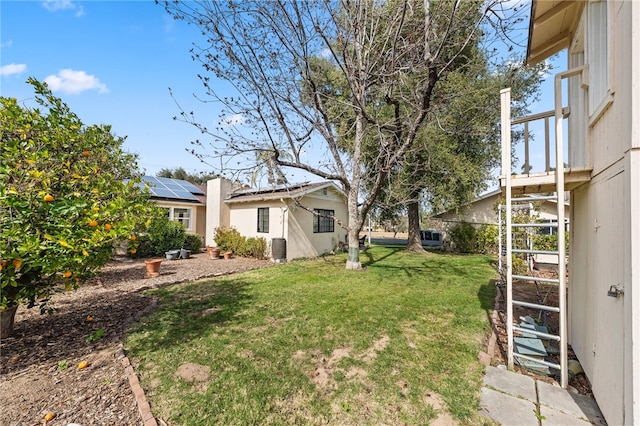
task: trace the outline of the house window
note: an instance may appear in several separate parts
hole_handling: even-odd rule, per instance
[[[588,7],[587,42],[587,46],[589,70],[589,97],[588,101],[589,111],[589,116],[595,119],[601,112],[608,101],[608,95],[610,86],[609,77],[609,40],[608,33],[607,2],[602,0],[590,2]]]
[[[329,233],[334,232],[334,221],[333,217],[335,213],[334,210],[314,209],[315,215],[314,214],[313,229],[313,233]]]
[[[269,231],[269,208],[258,208],[257,225],[257,232],[262,233],[268,233]]]
[[[187,230],[191,230],[191,208],[173,208],[173,220],[180,222]]]
[[[555,219],[542,219],[541,222],[544,223],[554,224],[548,227],[541,227],[538,232],[539,234],[546,235],[557,235],[558,233],[558,228],[557,223]],[[565,232],[569,230],[569,223],[567,219],[565,219],[565,223],[564,230]]]

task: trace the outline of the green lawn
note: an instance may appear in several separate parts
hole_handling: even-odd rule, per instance
[[[134,363],[151,404],[153,414],[172,425],[321,424],[359,425],[396,424],[426,425],[437,416],[428,400],[435,394],[440,395],[452,416],[461,423],[473,424],[479,421],[476,415],[483,370],[476,357],[489,331],[487,313],[494,301],[493,271],[490,257],[408,253],[400,249],[373,247],[361,255],[365,271],[349,271],[344,268],[346,257],[339,256],[303,261],[221,278],[173,286],[151,292],[161,297],[158,307],[133,327],[124,346]],[[207,381],[195,382],[176,377],[176,370],[186,362],[209,367]]]

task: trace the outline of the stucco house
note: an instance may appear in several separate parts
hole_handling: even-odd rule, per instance
[[[280,246],[283,239],[285,247],[285,258],[289,260],[298,258],[313,257],[330,252],[344,242],[347,234],[346,230],[339,225],[348,225],[347,196],[334,182],[324,182],[277,186],[259,189],[249,188],[238,188],[230,181],[223,178],[210,180],[207,184],[207,202],[205,243],[211,246],[215,245],[214,236],[215,229],[219,227],[235,228],[243,237],[264,237],[273,249],[274,240]],[[283,256],[281,252],[272,257],[278,259]]]
[[[456,209],[450,209],[430,217],[441,222],[439,227],[444,233],[446,239],[446,233],[449,228],[461,222],[465,222],[475,225],[489,224],[498,226],[500,220],[504,220],[504,200],[502,196],[502,189],[498,189],[480,195],[471,202]],[[534,195],[523,195],[531,200],[527,203],[522,204],[528,214],[535,218],[536,222],[549,223],[557,223],[557,199],[544,198],[538,201]],[[541,254],[534,254],[533,258],[539,263],[557,264],[557,256],[553,256]],[[557,227],[540,227],[532,232],[548,235],[557,233]],[[569,229],[568,219],[569,215],[569,203],[566,199],[564,203],[565,215],[565,230]],[[502,215],[498,212],[502,208]]]
[[[539,62],[566,48],[568,68],[555,76],[555,110],[528,117],[510,117],[510,91],[504,89],[501,94],[502,110],[503,150],[501,185],[509,206],[523,194],[558,191],[570,191],[570,251],[567,283],[559,279],[560,341],[563,376],[566,372],[566,343],[570,344],[591,383],[594,396],[608,423],[614,425],[640,424],[640,1],[537,1],[532,2],[527,57],[528,64]],[[539,148],[553,164],[540,173],[524,174],[511,165],[511,127],[538,119],[554,126],[556,131],[546,133],[546,148]],[[564,257],[564,243],[559,238],[558,257]],[[564,210],[558,209],[558,218],[564,216]],[[508,277],[507,285],[518,277]],[[566,377],[562,377],[562,385],[567,386]]]
[[[502,198],[502,189],[498,189],[480,195],[468,204],[461,206],[457,209],[450,209],[432,216],[433,219],[438,219],[445,222],[454,223],[464,221],[473,224],[498,224],[498,206],[505,201]],[[557,200],[545,199],[536,202],[535,197],[531,196],[530,209],[531,214],[536,216],[541,221],[557,221]],[[569,202],[565,200],[564,205],[565,207],[566,217],[569,217]]]
[[[142,178],[149,188],[151,199],[155,201],[159,207],[165,209],[170,219],[175,220],[183,224],[188,233],[198,234],[205,238],[206,200],[206,188],[196,185],[184,180],[151,176],[143,176]]]

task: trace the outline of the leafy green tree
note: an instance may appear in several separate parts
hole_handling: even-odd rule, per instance
[[[200,172],[201,173],[189,173],[185,171],[183,167],[179,167],[175,169],[165,168],[161,169],[157,174],[158,177],[171,178],[175,179],[184,180],[196,184],[202,185],[206,185],[207,181],[218,177],[217,175]]]
[[[505,15],[495,10],[503,1],[392,0],[383,2],[370,1],[318,0],[267,2],[261,0],[177,2],[167,0],[160,2],[175,19],[196,25],[204,37],[203,44],[193,43],[192,56],[206,71],[199,76],[210,100],[222,105],[221,119],[215,127],[201,124],[193,112],[181,111],[177,119],[194,125],[210,140],[194,140],[192,153],[202,160],[212,159],[211,165],[223,168],[225,173],[245,173],[253,171],[260,151],[269,151],[272,164],[288,171],[294,170],[337,182],[347,195],[349,223],[337,223],[348,231],[349,256],[345,267],[360,270],[359,233],[369,212],[392,172],[402,165],[431,109],[437,82],[466,62],[464,58],[485,20]],[[229,84],[237,91],[233,96],[228,93]],[[227,81],[228,85],[217,84],[219,80]],[[340,82],[332,87],[327,82]]]
[[[152,209],[148,196],[138,187],[139,178],[135,156],[122,150],[123,138],[112,136],[109,125],[86,125],[58,98],[54,97],[46,85],[31,78],[27,81],[34,87],[39,108],[32,109],[22,106],[13,98],[0,97],[0,236],[0,313],[11,316],[10,327],[1,331],[4,337],[12,332],[13,320],[17,306],[25,303],[29,308],[39,305],[42,312],[46,311],[49,296],[59,289],[73,289],[95,273],[111,257],[115,243],[126,241],[130,251],[135,252],[137,233],[145,229],[148,214]]]

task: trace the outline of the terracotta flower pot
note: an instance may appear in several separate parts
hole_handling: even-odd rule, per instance
[[[227,252],[225,253],[224,254],[224,258],[227,259],[231,259],[232,257],[232,252]]]
[[[216,247],[210,247],[207,249],[210,259],[219,259],[220,255],[220,249]]]
[[[155,259],[153,260],[149,260],[145,261],[145,264],[147,273],[146,273],[145,277],[148,278],[156,277],[160,275],[159,271],[162,260],[160,259]]]

